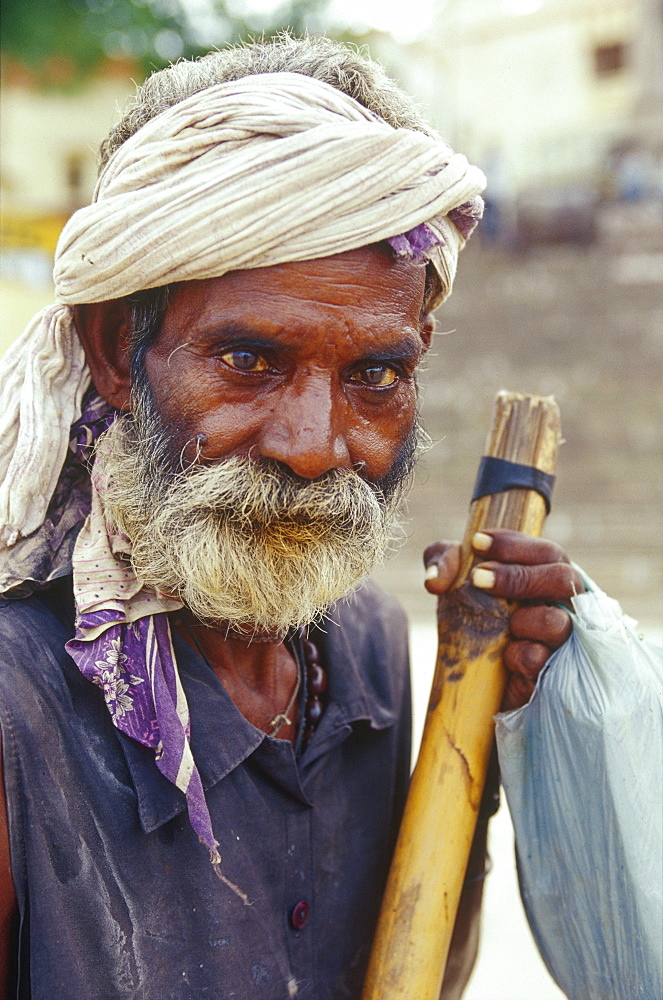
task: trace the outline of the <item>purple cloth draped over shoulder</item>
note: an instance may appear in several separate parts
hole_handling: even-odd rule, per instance
[[[188,706],[180,681],[167,612],[183,607],[180,601],[148,591],[136,577],[130,562],[130,544],[124,536],[109,533],[98,490],[100,453],[92,470],[91,509],[79,534],[73,554],[74,592],[77,613],[75,637],[67,643],[67,651],[85,677],[100,688],[115,727],[155,752],[155,763],[162,774],[185,794],[191,824],[215,863],[220,859],[199,774],[189,746],[190,726]],[[83,415],[71,430],[79,455],[89,461],[96,439],[108,428],[117,414],[94,392],[86,398]]]

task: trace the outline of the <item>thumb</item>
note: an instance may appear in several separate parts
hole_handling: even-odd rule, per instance
[[[459,572],[461,563],[461,547],[457,542],[440,541],[426,548],[424,555],[424,563],[426,567],[426,573],[425,586],[429,593],[437,595],[446,593],[452,586]]]

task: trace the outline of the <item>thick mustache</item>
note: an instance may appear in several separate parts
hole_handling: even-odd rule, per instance
[[[302,479],[274,460],[256,460],[245,457],[233,457],[215,465],[196,466],[174,477],[170,483],[161,483],[163,498],[176,519],[184,522],[203,519],[234,527],[248,537],[263,537],[266,531],[271,538],[288,536],[302,540],[321,538],[332,532],[340,536],[353,534],[359,525],[370,523],[385,508],[385,501],[377,488],[350,469],[333,470],[314,480]]]
[[[201,487],[201,492],[214,508],[241,517],[244,511],[250,516],[252,508],[263,510],[266,516],[287,514],[292,510],[293,514],[303,513],[323,498],[328,502],[335,496],[356,490],[363,494],[371,491],[379,501],[383,497],[379,487],[350,469],[331,470],[314,479],[302,479],[280,462],[270,459],[246,457],[225,459],[218,463],[190,467],[171,484],[189,489],[196,485]]]

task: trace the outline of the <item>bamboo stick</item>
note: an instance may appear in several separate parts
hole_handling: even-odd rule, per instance
[[[493,717],[499,710],[506,684],[502,656],[508,633],[509,604],[475,589],[466,581],[475,562],[470,544],[474,533],[485,528],[506,527],[539,536],[546,514],[544,499],[533,490],[515,489],[473,501],[463,546],[462,567],[453,592],[440,601],[438,615],[439,649],[423,738],[390,871],[366,979],[362,1000],[438,1000],[494,737]],[[561,436],[559,411],[553,399],[501,392],[497,395],[485,454],[554,473]]]

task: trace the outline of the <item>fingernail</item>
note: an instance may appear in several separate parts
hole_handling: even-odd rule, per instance
[[[492,571],[481,568],[475,568],[472,573],[472,582],[475,587],[483,589],[493,589],[496,580],[494,571]]]
[[[478,532],[473,535],[472,541],[472,545],[475,550],[483,552],[489,550],[493,542],[492,536],[482,532]]]
[[[425,575],[425,579],[429,580],[437,578],[439,575],[439,569],[436,563],[430,563],[426,568]]]

